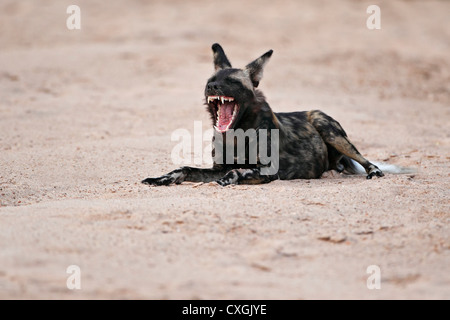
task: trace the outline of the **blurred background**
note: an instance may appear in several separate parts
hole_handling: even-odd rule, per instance
[[[104,78],[118,86],[135,87],[144,81],[158,81],[180,87],[189,85],[188,79],[197,76],[190,70],[186,71],[186,65],[192,65],[203,78],[207,78],[211,62],[210,45],[215,42],[221,43],[235,64],[240,67],[254,57],[271,48],[275,50],[268,81],[278,84],[277,92],[285,87],[301,88],[306,86],[330,92],[373,93],[381,98],[406,97],[449,103],[449,77],[448,54],[450,50],[450,26],[448,15],[450,5],[449,1],[420,1],[402,0],[377,2],[381,10],[381,30],[368,30],[365,23],[369,15],[366,10],[372,1],[289,1],[221,1],[213,0],[175,1],[107,1],[76,1],[81,10],[81,30],[70,31],[66,28],[67,8],[73,1],[55,1],[35,0],[15,1],[3,0],[1,4],[0,37],[1,52],[33,53],[33,62],[39,66],[51,65],[56,69],[65,70],[73,78],[82,78],[100,87]],[[3,76],[12,66],[4,55],[2,61]],[[53,85],[52,90],[56,93],[63,89]],[[84,59],[89,49],[92,60]],[[174,74],[175,80],[163,80]],[[90,77],[88,69],[95,75]]]

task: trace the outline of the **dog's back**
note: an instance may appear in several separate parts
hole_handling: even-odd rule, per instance
[[[310,179],[313,178],[319,178],[328,168],[327,148],[319,133],[308,120],[308,112],[293,112],[289,113],[274,113],[279,123],[280,133],[279,158],[280,159],[279,174],[280,180],[304,178]]]

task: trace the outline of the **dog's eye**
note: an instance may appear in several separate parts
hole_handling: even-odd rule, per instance
[[[228,78],[227,81],[227,83],[232,84],[236,84],[234,85],[238,84],[242,84],[241,83],[239,80],[231,78]]]

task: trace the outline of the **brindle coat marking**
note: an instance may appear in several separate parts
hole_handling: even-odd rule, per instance
[[[207,82],[205,93],[207,104],[207,109],[211,116],[214,125],[218,123],[218,110],[219,100],[210,101],[210,96],[230,97],[234,99],[236,113],[236,119],[230,124],[229,129],[256,129],[257,134],[262,129],[268,129],[268,141],[271,129],[279,129],[279,169],[277,174],[271,175],[262,175],[260,170],[263,166],[260,162],[251,165],[247,160],[245,164],[219,164],[214,162],[213,167],[209,169],[189,167],[182,167],[158,178],[146,178],[142,183],[152,185],[168,185],[174,183],[178,184],[184,181],[199,182],[209,182],[214,181],[223,186],[231,184],[252,184],[265,183],[278,179],[305,179],[320,178],[325,171],[334,170],[351,174],[357,172],[350,158],[361,164],[366,170],[368,180],[375,176],[381,177],[384,175],[379,168],[364,158],[350,141],[345,132],[338,122],[324,113],[318,110],[303,112],[281,113],[274,113],[261,92],[257,88],[262,77],[264,67],[272,54],[272,49],[249,64],[243,69],[236,69],[232,67],[222,48],[219,44],[214,44],[212,48],[213,52],[215,72]],[[213,138],[213,158],[218,147]],[[222,132],[225,141],[226,132]],[[223,151],[225,157],[225,147]]]

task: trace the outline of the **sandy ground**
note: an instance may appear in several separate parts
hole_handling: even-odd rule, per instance
[[[367,1],[77,1],[81,9],[81,30],[68,31],[66,9],[73,1],[24,1],[2,0],[0,10],[0,298],[65,299],[94,298],[205,299],[413,299],[450,299],[449,179],[450,141],[450,30],[448,1],[381,1],[381,30],[366,29]],[[234,66],[241,67],[271,48],[275,51],[260,86],[275,111],[320,109],[337,119],[366,158],[415,168],[418,173],[367,180],[361,176],[344,176],[334,173],[317,180],[276,181],[266,185],[221,187],[209,184],[151,188],[138,183],[142,178],[158,176],[177,167],[171,160],[171,150],[178,143],[170,140],[171,133],[181,127],[193,132],[195,121],[201,121],[205,130],[211,126],[203,105],[203,87],[213,71],[210,46],[216,41],[222,44]],[[381,290],[368,290],[366,268],[375,264],[381,269]],[[68,265],[81,267],[81,290],[69,290],[66,285]]]

